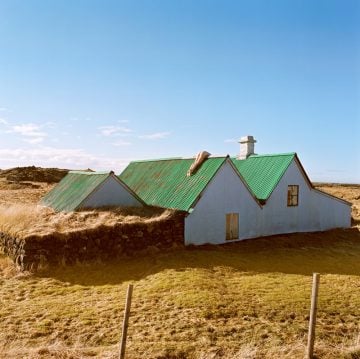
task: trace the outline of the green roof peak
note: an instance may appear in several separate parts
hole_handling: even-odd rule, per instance
[[[260,201],[266,201],[272,193],[288,167],[296,155],[296,152],[290,153],[273,154],[257,155],[250,155],[247,159],[241,160],[234,158],[231,159],[233,163],[255,195]]]
[[[87,197],[104,181],[111,175],[111,172],[94,172],[74,171],[70,171],[50,192],[46,194],[44,198],[41,200],[41,204],[54,208],[57,211],[72,211],[76,210]]]
[[[180,158],[152,161],[141,161],[131,162],[125,170],[120,174],[119,178],[126,184],[147,204],[167,208],[171,208],[185,211],[189,211],[193,204],[226,159],[226,157],[219,157],[213,158],[209,157],[201,166],[194,175],[188,177],[187,172],[194,161],[194,158],[184,159]]]

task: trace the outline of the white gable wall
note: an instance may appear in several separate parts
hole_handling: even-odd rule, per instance
[[[257,236],[257,228],[262,225],[258,223],[261,219],[258,213],[262,211],[260,206],[256,202],[230,164],[226,162],[219,170],[203,192],[193,211],[185,219],[185,245],[193,244],[198,245],[207,243],[216,244],[231,242],[226,240],[226,213],[239,213],[239,239],[251,238]]]
[[[343,202],[310,188],[295,160],[293,160],[265,205],[261,214],[263,217],[262,221],[263,225],[260,235],[270,235],[284,233],[318,231],[341,227],[350,227],[351,207]],[[287,197],[288,185],[299,185],[299,206],[287,207]]]
[[[114,177],[110,176],[90,195],[86,199],[81,205],[82,208],[94,208],[104,206],[142,206],[139,200],[130,192],[118,181]]]
[[[312,189],[313,196],[312,198],[314,206],[317,205],[318,209],[318,222],[320,230],[325,230],[333,228],[347,228],[351,227],[351,206],[344,203],[335,199],[328,195]]]

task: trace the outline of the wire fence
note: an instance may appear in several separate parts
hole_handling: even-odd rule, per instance
[[[242,341],[252,343],[256,346],[259,340],[269,341],[271,336],[282,338],[282,331],[294,336],[294,346],[298,345],[297,352],[303,351],[304,358],[314,358],[314,352],[318,337],[321,343],[330,342],[335,349],[351,345],[355,348],[360,345],[360,325],[355,319],[360,317],[354,306],[354,311],[346,314],[347,319],[353,315],[354,322],[350,323],[345,320],[342,312],[345,304],[358,296],[355,292],[353,297],[343,297],[337,286],[332,286],[331,277],[326,279],[325,283],[321,283],[319,274],[314,273],[312,283],[308,276],[298,280],[290,281],[284,294],[284,284],[279,282],[279,289],[270,291],[260,287],[254,291],[255,285],[244,288],[242,301],[247,304],[238,309],[236,301],[231,306],[221,304],[221,297],[215,299],[216,305],[206,307],[198,318],[192,318],[192,325],[200,327],[207,326],[208,337],[213,336],[215,341],[218,335],[226,337],[225,343],[230,346],[239,347],[237,340],[242,335]],[[181,340],[181,336],[176,337],[172,340],[165,336],[162,340],[167,342],[167,348],[175,348]],[[145,323],[138,323],[133,329],[130,342],[141,337],[134,332]],[[231,296],[233,292],[224,286],[222,296]],[[235,322],[244,324],[240,326],[242,332],[238,333],[239,329],[234,326]],[[188,310],[185,306],[178,311],[183,311],[184,319]],[[122,346],[123,353],[118,357],[125,358],[125,345]],[[223,323],[220,334],[216,323]],[[121,339],[122,344],[127,341],[124,333]],[[193,339],[190,334],[188,339],[190,344]],[[357,338],[353,333],[358,333]],[[146,338],[143,338],[145,346]],[[130,313],[128,308],[125,312]],[[131,317],[129,324],[131,328]],[[335,359],[338,354],[334,354]]]

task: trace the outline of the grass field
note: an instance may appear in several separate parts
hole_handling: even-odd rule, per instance
[[[311,273],[321,272],[316,344],[315,351],[318,358],[360,359],[360,185],[331,185],[321,184],[319,188],[352,202],[353,228],[322,233],[286,235],[247,241],[214,247],[190,248],[134,258],[125,258],[115,263],[102,263],[53,269],[37,274],[17,273],[9,260],[0,254],[0,358],[117,358],[126,288],[129,282],[135,284],[128,336],[127,359],[151,358],[166,359],[271,358],[304,358],[311,290]],[[46,183],[8,183],[0,177],[0,205],[34,204],[53,186]]]
[[[85,358],[89,357],[116,358],[127,284],[134,283],[134,292],[128,337],[127,358],[303,358],[306,341],[311,288],[311,274],[316,271],[321,273],[316,348],[316,355],[321,358],[360,358],[360,237],[358,228],[347,229],[325,233],[286,235],[216,247],[192,248],[136,258],[128,258],[116,263],[96,264],[54,269],[37,275],[17,274],[4,256],[0,260],[0,351],[3,358]]]

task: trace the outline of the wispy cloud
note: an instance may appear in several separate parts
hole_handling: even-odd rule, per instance
[[[28,124],[24,124],[12,126],[10,131],[8,132],[12,132],[17,133],[23,136],[34,137],[45,137],[46,133],[41,131],[41,126],[34,124],[30,123]]]
[[[24,142],[34,145],[43,142],[44,138],[42,137],[32,137],[34,138],[23,139]]]
[[[52,129],[56,127],[56,122],[52,121],[48,121],[46,122],[45,122],[43,126],[45,127],[52,128]]]
[[[37,125],[32,123],[27,123],[29,124],[23,124],[11,126],[7,133],[13,133],[18,134],[23,137],[23,140],[28,143],[32,144],[36,144],[40,143],[48,136],[46,132],[42,131],[42,126]]]
[[[158,132],[151,134],[137,136],[141,139],[156,140],[167,138],[172,133],[170,132]]]
[[[114,146],[119,147],[124,146],[128,146],[132,144],[132,143],[128,141],[119,140],[117,141],[116,141],[112,143],[110,143]]]
[[[9,112],[10,110],[8,108],[4,107],[0,107],[0,112]]]
[[[96,156],[81,149],[69,149],[57,148],[46,146],[42,146],[40,147],[32,148],[0,149],[0,161],[8,166],[35,165],[45,167],[59,167],[72,169],[79,168],[108,169],[112,169],[118,171],[124,168],[129,161],[128,159],[111,158],[107,157]]]
[[[121,126],[102,126],[97,128],[100,130],[100,134],[107,137],[114,136],[119,136],[124,134],[131,133],[132,131],[130,128]]]
[[[0,124],[7,125],[8,123],[8,121],[2,118],[0,118]]]

